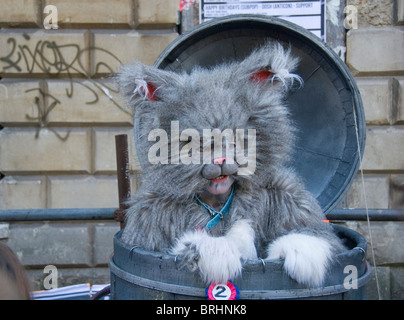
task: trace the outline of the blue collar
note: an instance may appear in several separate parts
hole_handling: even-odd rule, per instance
[[[213,218],[208,222],[205,228],[209,230],[215,226],[218,222],[224,218],[224,217],[228,212],[234,196],[234,186],[233,184],[231,193],[228,199],[225,204],[220,211],[217,211],[205,203],[200,200],[196,195],[194,196],[198,203],[207,209],[209,213]]]

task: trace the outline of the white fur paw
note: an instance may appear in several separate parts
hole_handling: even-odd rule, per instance
[[[257,254],[255,244],[254,242],[255,238],[255,233],[248,220],[242,219],[237,221],[236,221],[229,231],[227,233],[225,237],[236,245],[240,253],[242,259],[248,260],[249,259],[257,259]]]
[[[172,249],[171,253],[182,258],[185,263],[191,271],[198,269],[201,275],[202,280],[207,283],[216,282],[226,282],[231,279],[233,279],[240,275],[242,267],[240,253],[235,243],[230,242],[224,237],[211,237],[204,231],[193,231],[185,234],[180,238]]]
[[[171,248],[170,253],[181,258],[180,268],[185,267],[194,272],[198,269],[198,263],[200,258],[199,251],[199,247],[198,243],[201,242],[204,235],[200,232],[188,232],[182,236],[179,240],[177,240],[175,245]]]
[[[322,285],[327,270],[327,266],[331,258],[331,245],[325,240],[321,238],[304,234],[292,233],[277,239],[268,246],[267,253],[267,259],[280,259],[284,260],[284,269],[287,274],[298,282],[306,285],[310,287],[317,287]]]

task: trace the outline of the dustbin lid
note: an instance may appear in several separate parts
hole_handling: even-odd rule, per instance
[[[158,68],[177,72],[190,71],[196,66],[208,67],[225,62],[244,59],[255,48],[269,39],[276,40],[291,48],[294,55],[300,57],[300,63],[296,73],[304,79],[304,87],[289,94],[288,101],[292,117],[297,127],[297,142],[294,148],[291,165],[304,181],[306,189],[310,191],[319,202],[325,213],[329,212],[343,197],[356,175],[365,144],[365,120],[361,98],[353,77],[344,63],[331,49],[312,33],[299,26],[279,18],[256,15],[236,15],[212,20],[196,26],[193,30],[178,37],[163,51],[154,64]],[[148,159],[142,159],[140,150],[138,154],[140,163]],[[136,133],[136,123],[139,119],[135,119],[135,142],[138,137]]]

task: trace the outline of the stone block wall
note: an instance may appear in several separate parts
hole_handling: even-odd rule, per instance
[[[131,136],[133,122],[131,113],[119,99],[113,84],[108,75],[124,63],[138,60],[151,65],[161,52],[178,35],[174,30],[177,20],[178,1],[149,1],[137,0],[107,1],[103,0],[89,1],[50,1],[22,0],[3,3],[4,10],[0,13],[0,105],[0,123],[3,128],[0,132],[0,171],[4,177],[0,182],[0,209],[113,207],[117,206],[116,172],[114,134],[127,133]],[[43,22],[47,15],[42,12],[48,3],[57,7],[59,29],[44,30]],[[131,148],[131,170],[134,174],[139,168],[133,148]]]
[[[130,137],[130,147],[132,190],[136,190],[140,169],[134,149],[132,114],[119,99],[117,92],[109,75],[125,63],[138,60],[151,65],[165,47],[178,36],[176,28],[178,18],[179,0],[6,0],[1,3],[0,22],[0,210],[16,209],[99,208],[118,208],[118,194],[116,172],[115,135],[125,133]],[[77,221],[70,222],[0,223],[0,241],[4,241],[14,250],[25,266],[32,281],[32,289],[43,289],[43,270],[46,265],[55,265],[58,270],[58,286],[88,282],[93,284],[108,283],[109,275],[107,265],[112,249],[112,237],[120,229],[116,221]],[[57,11],[57,29],[52,28],[51,12],[48,5],[54,6]]]
[[[357,29],[352,29],[347,32],[347,45],[346,63],[355,77],[362,97],[367,125],[367,138],[363,163],[364,176],[369,208],[382,209],[404,209],[404,197],[403,193],[404,185],[404,129],[403,125],[404,97],[404,18],[402,10],[402,0],[392,0],[374,1],[348,0],[347,4],[356,7],[358,22]],[[360,180],[357,178],[347,196],[346,206],[354,208],[365,208],[363,195],[359,193]]]
[[[404,209],[404,85],[404,25],[403,0],[348,0],[347,4],[356,7],[358,25],[356,29],[352,29],[347,32],[346,45],[346,63],[355,77],[362,97],[367,125],[367,139],[362,166],[364,171],[364,182],[366,194],[367,206],[374,209]],[[348,227],[358,231],[368,239],[368,260],[374,266],[370,235],[372,235],[374,257],[377,268],[379,290],[377,290],[374,271],[372,279],[368,286],[368,299],[404,299],[404,255],[401,246],[404,229],[403,222],[392,222],[370,221],[370,231],[366,222],[351,221],[344,224]],[[344,205],[349,208],[365,208],[365,200],[361,179],[359,174],[347,194]]]
[[[132,115],[124,107],[109,76],[122,64],[136,59],[151,65],[163,49],[178,36],[174,29],[178,19],[179,0],[3,0],[0,16],[0,209],[94,208],[118,206],[114,136],[126,132],[131,139],[130,147],[132,191],[139,185],[140,169],[133,146]],[[356,7],[358,22],[357,29],[346,30],[346,62],[355,77],[363,99],[367,126],[367,140],[362,167],[368,207],[372,209],[404,209],[404,6],[402,0],[347,0],[346,4]],[[73,222],[50,222],[0,223],[0,241],[6,242],[17,254],[26,267],[35,289],[43,288],[43,268],[47,265],[56,265],[59,272],[59,286],[85,282],[104,283],[109,281],[107,262],[112,250],[112,237],[119,228],[118,223],[110,221],[77,221]],[[402,222],[370,222],[383,299],[404,299],[404,259],[399,246],[404,229]],[[366,203],[359,174],[339,207],[364,208]],[[50,14],[43,12],[48,4],[57,7],[58,29],[45,29]],[[370,239],[366,224],[362,222],[346,222],[347,226],[359,231]],[[378,298],[373,279],[367,295],[371,298]]]

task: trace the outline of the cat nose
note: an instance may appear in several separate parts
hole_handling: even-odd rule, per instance
[[[218,165],[222,166],[224,161],[226,161],[226,158],[224,157],[220,158],[218,158],[213,160],[214,165],[215,164],[220,164]]]

